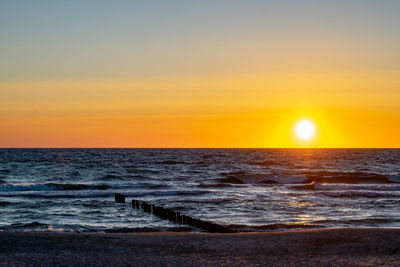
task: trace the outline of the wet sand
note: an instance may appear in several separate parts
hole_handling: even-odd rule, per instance
[[[111,234],[51,233],[0,232],[0,266],[156,266],[246,266],[250,265],[275,266],[287,265],[292,266],[316,265],[335,266],[400,266],[400,229],[325,229],[313,230],[258,233],[223,234],[179,233],[145,233]]]

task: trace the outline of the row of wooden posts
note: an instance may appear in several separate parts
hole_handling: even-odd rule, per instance
[[[140,209],[147,213],[152,214],[162,219],[168,220],[175,223],[180,224],[184,224],[202,229],[203,229],[209,232],[227,233],[236,232],[226,226],[221,225],[211,222],[194,218],[190,216],[182,214],[171,209],[166,208],[152,204],[146,202],[133,199],[132,202],[132,208]],[[120,203],[125,203],[125,196],[116,192],[115,197],[115,202]]]

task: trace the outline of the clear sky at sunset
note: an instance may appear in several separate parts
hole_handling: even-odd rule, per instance
[[[0,1],[0,147],[400,147],[400,1],[367,1],[231,1]],[[294,135],[296,123],[304,118],[315,124],[315,136],[309,140],[301,140]]]

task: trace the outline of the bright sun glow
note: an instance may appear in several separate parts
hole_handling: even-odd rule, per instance
[[[314,135],[315,129],[314,125],[311,121],[307,120],[303,120],[299,122],[298,122],[296,126],[296,134],[299,139],[304,140],[310,140]]]

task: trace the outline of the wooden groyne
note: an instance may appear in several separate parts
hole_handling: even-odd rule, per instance
[[[218,224],[208,221],[197,219],[192,217],[173,210],[168,208],[161,207],[144,201],[141,201],[134,199],[132,201],[132,207],[143,211],[147,213],[152,214],[162,219],[167,220],[179,224],[183,224],[205,230],[209,232],[216,233],[230,233],[237,232],[226,226]],[[119,203],[124,203],[125,201],[125,196],[120,194],[115,194],[115,201]],[[123,196],[123,202],[121,201]]]
[[[121,194],[117,193],[115,195],[115,202],[120,203],[125,203],[125,196]]]

